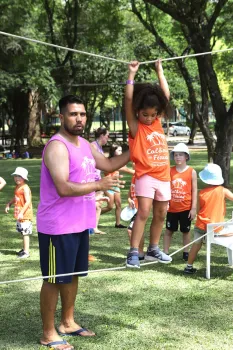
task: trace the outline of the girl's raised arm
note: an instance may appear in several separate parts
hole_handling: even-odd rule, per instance
[[[134,83],[134,79],[139,67],[139,62],[137,61],[133,61],[129,64],[128,68],[129,67],[128,79],[126,83],[125,94],[125,108],[126,118],[130,133],[133,138],[136,136],[138,126],[138,122],[136,118],[134,109],[133,108],[133,101]]]
[[[162,65],[161,60],[157,60],[155,63],[155,69],[158,77],[159,83],[160,86],[168,100],[169,102],[170,96],[170,92],[168,84],[164,74]]]

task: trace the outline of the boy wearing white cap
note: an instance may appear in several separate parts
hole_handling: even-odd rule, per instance
[[[194,274],[198,269],[193,268],[193,264],[202,245],[204,238],[203,236],[206,232],[207,228],[207,224],[211,223],[215,223],[224,221],[225,211],[225,199],[233,200],[233,193],[227,189],[221,186],[224,182],[222,175],[222,171],[220,167],[216,164],[211,163],[206,165],[204,169],[199,174],[200,179],[208,186],[203,189],[199,192],[198,209],[197,219],[195,224],[194,233],[194,240],[200,238],[198,241],[194,242],[191,249],[189,254],[188,263],[184,270],[184,274]]]
[[[29,241],[30,243],[29,235],[32,234],[32,219],[33,215],[32,206],[32,200],[31,191],[29,187],[24,181],[28,181],[28,172],[25,168],[21,167],[17,167],[14,173],[10,174],[14,176],[14,180],[16,184],[14,196],[6,206],[5,212],[8,213],[11,205],[14,204],[14,216],[17,221],[16,226],[16,230],[22,234],[23,242],[23,249],[17,253],[18,257],[22,259],[29,257]]]
[[[197,191],[197,175],[195,170],[191,167],[187,165],[187,161],[190,159],[189,148],[183,143],[178,143],[170,153],[171,159],[175,161],[175,166],[171,167],[171,197],[167,214],[166,223],[166,231],[164,237],[164,251],[167,255],[169,250],[173,233],[177,231],[180,225],[180,230],[183,234],[183,245],[185,246],[190,243],[190,233],[191,221],[196,217]],[[185,247],[183,253],[183,258],[186,262],[188,259],[188,247]]]

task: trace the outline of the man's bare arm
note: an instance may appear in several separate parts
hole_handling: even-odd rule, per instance
[[[96,163],[96,168],[103,171],[110,173],[114,171],[118,170],[128,163],[130,159],[129,152],[129,151],[124,152],[122,155],[113,157],[111,158],[107,158],[99,152],[97,151],[93,148],[91,148],[92,154],[95,159]]]
[[[59,196],[63,197],[82,196],[91,192],[100,190],[104,191],[110,189],[114,186],[118,186],[122,187],[123,182],[119,180],[119,178],[115,177],[109,178],[111,177],[105,177],[99,181],[87,183],[79,183],[73,182],[69,180],[69,158],[68,151],[66,147],[62,142],[58,141],[52,141],[47,147],[45,151],[44,158],[44,162],[50,173]]]

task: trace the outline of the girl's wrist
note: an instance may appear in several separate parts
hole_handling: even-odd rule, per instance
[[[134,80],[136,73],[132,72],[131,71],[128,75],[128,80]]]
[[[129,79],[126,81],[126,85],[134,85],[134,80]]]

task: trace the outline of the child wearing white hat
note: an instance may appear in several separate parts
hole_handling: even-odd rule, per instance
[[[194,274],[198,269],[193,268],[193,264],[202,245],[204,239],[202,236],[206,233],[207,229],[207,224],[211,223],[215,223],[224,221],[225,211],[225,200],[226,198],[233,201],[233,193],[226,188],[223,187],[224,180],[222,176],[222,171],[220,167],[216,164],[211,163],[206,165],[204,169],[199,173],[199,177],[207,186],[199,192],[198,201],[198,212],[194,230],[194,240],[199,239],[198,241],[194,242],[191,249],[189,253],[188,261],[187,265],[184,270],[184,274]]]
[[[29,235],[32,234],[32,220],[33,216],[32,205],[32,200],[31,191],[29,187],[24,181],[28,181],[28,170],[22,167],[17,167],[14,173],[10,174],[14,176],[14,180],[16,184],[14,196],[6,205],[5,212],[8,213],[11,205],[14,204],[14,216],[17,221],[16,224],[16,230],[22,234],[23,242],[23,249],[17,253],[18,257],[22,259],[30,257],[29,250],[29,246],[30,242]]]
[[[164,235],[164,252],[168,255],[171,241],[174,232],[178,231],[178,227],[183,236],[183,246],[190,244],[190,235],[191,221],[196,217],[197,195],[197,175],[195,170],[187,164],[190,158],[189,150],[186,144],[182,143],[178,143],[173,149],[170,154],[170,158],[175,161],[175,166],[171,167],[170,173],[171,175],[171,201],[170,199],[166,220],[166,231]],[[188,247],[185,247],[183,253],[183,258],[186,262],[188,259]]]

